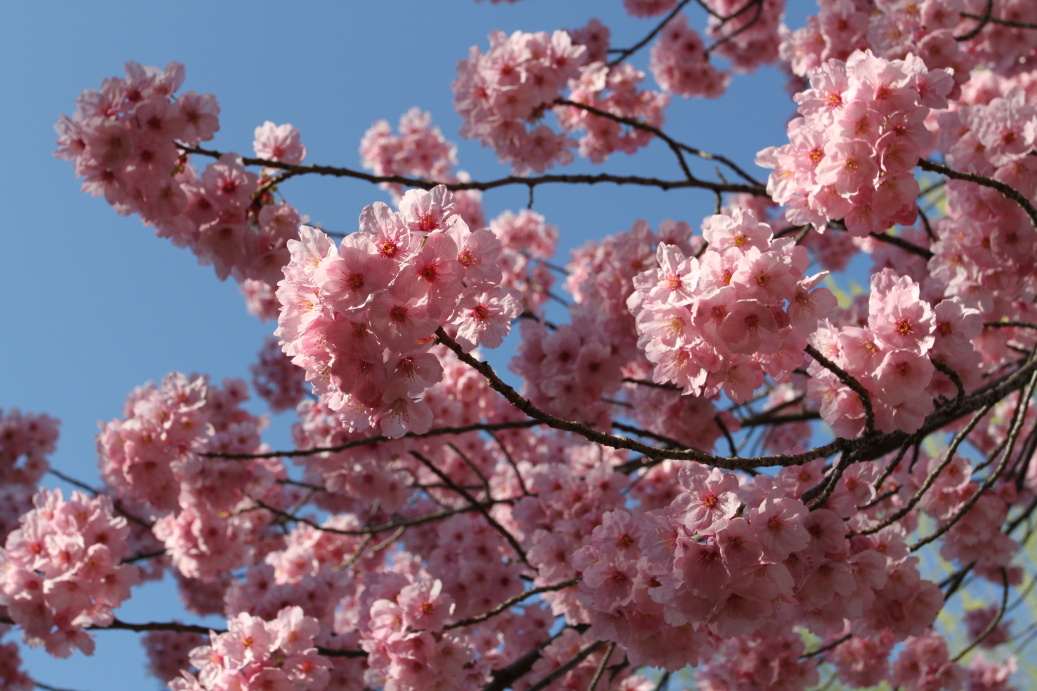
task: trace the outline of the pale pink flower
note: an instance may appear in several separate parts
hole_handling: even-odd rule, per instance
[[[255,139],[253,146],[257,157],[270,160],[300,165],[305,157],[306,148],[300,141],[300,134],[297,128],[289,124],[276,125],[270,121],[266,121],[263,125],[255,129]]]

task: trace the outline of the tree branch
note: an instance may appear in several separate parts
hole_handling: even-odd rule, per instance
[[[404,439],[420,439],[443,435],[462,434],[470,432],[528,428],[544,424],[534,420],[522,420],[496,423],[476,423],[464,426],[433,428],[423,434],[416,434],[409,432],[398,439],[394,439],[381,435],[352,440],[339,445],[327,447],[315,447],[307,449],[258,453],[225,453],[213,452],[197,454],[200,456],[218,458],[229,460],[244,460],[287,457],[297,457],[340,452],[354,447]]]
[[[444,631],[480,623],[500,614],[529,597],[547,592],[558,591],[572,586],[578,583],[578,579],[571,579],[555,584],[537,587],[514,596],[496,606],[492,609],[482,614],[473,616],[447,625],[443,628]]]
[[[677,141],[658,128],[640,120],[614,114],[586,104],[559,98],[554,101],[554,105],[573,107],[616,122],[650,133],[664,141],[677,155],[683,171],[688,179],[697,181],[688,168],[680,152],[687,152],[704,159],[720,162],[728,167],[754,188],[753,194],[757,196],[768,196],[764,184],[756,180],[731,160],[721,155],[713,154]]]
[[[585,659],[605,645],[605,641],[598,640],[586,646],[574,655],[567,661],[555,670],[531,686],[527,691],[541,691],[549,686],[580,664]]]
[[[618,56],[608,63],[609,68],[615,66],[635,53],[649,43],[674,17],[678,15],[691,0],[681,0],[676,6],[657,26],[635,45],[629,48],[616,51]]]
[[[1028,216],[1035,229],[1037,229],[1037,210],[1027,198],[1014,188],[998,180],[976,174],[957,171],[944,165],[921,159],[918,166],[924,170],[942,174],[950,178],[967,181],[996,190],[1008,199],[1017,203]]]
[[[418,452],[411,450],[409,453],[455,491],[463,497],[478,511],[482,514],[487,521],[511,546],[523,563],[533,568],[529,562],[525,552],[517,540],[508,530],[489,514],[488,509],[465,489],[454,482],[428,459]]]
[[[353,178],[377,184],[391,183],[423,189],[430,189],[441,184],[451,190],[477,190],[484,191],[514,185],[532,187],[545,184],[584,184],[591,185],[604,183],[653,187],[663,190],[695,188],[713,191],[743,193],[759,195],[761,190],[756,186],[728,183],[714,183],[698,179],[669,180],[639,176],[626,176],[607,174],[550,174],[530,177],[510,176],[487,181],[465,181],[443,182],[395,175],[379,176],[348,168],[311,164],[307,165],[293,164],[252,157],[242,157],[243,165],[269,167],[283,169],[295,175],[315,174],[325,176]],[[179,148],[186,153],[218,158],[224,154],[223,152],[178,144]]]

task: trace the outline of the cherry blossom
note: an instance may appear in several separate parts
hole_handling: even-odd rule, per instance
[[[254,158],[201,147],[220,128],[216,97],[184,91],[185,68],[132,64],[82,97],[57,124],[59,158],[69,161],[84,190],[141,221],[240,286],[250,312],[278,323],[253,366],[254,388],[273,413],[291,412],[293,449],[273,450],[262,441],[268,417],[250,411],[246,383],[175,372],[137,388],[96,437],[103,486],[92,495],[40,488],[57,435],[56,420],[15,410],[0,415],[0,627],[57,656],[91,651],[101,628],[154,629],[144,640],[153,672],[173,689],[652,688],[691,665],[697,689],[809,688],[833,678],[848,686],[1011,689],[1018,666],[1006,650],[1024,626],[1006,604],[1028,587],[1022,551],[1037,488],[1034,397],[1037,94],[1033,71],[1035,9],[1017,0],[832,0],[795,31],[781,26],[784,2],[625,0],[623,7],[644,40],[612,46],[624,34],[593,19],[573,30],[494,32],[459,61],[452,89],[463,137],[487,146],[512,175],[476,178],[457,168],[461,152],[420,108],[374,123],[359,140],[362,171],[302,164],[308,151],[296,126],[266,121],[254,130]],[[719,97],[746,72],[776,60],[787,69],[795,112],[784,137],[755,156],[770,177],[759,183],[740,164],[680,139],[688,124],[665,117],[673,97]],[[621,220],[559,261],[555,249],[574,232],[541,211],[539,186],[620,183],[661,189],[680,201],[682,219]],[[287,201],[293,186],[315,172],[378,185],[391,205],[373,198],[341,239],[324,232]],[[169,622],[133,626],[114,615],[136,584],[170,572],[190,615],[225,618],[226,630]],[[679,173],[627,174],[612,156],[656,146]],[[15,690],[31,686],[13,643],[0,643],[0,680]],[[528,208],[488,212],[508,185],[528,191]],[[607,172],[544,174],[579,157]],[[507,365],[483,351],[510,349]],[[715,195],[704,206],[684,188]]]

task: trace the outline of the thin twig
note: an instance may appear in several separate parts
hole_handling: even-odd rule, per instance
[[[585,659],[605,645],[604,641],[598,640],[586,646],[558,668],[528,688],[528,691],[540,691],[546,688],[569,672],[578,665]]]
[[[608,660],[611,656],[616,647],[616,642],[610,642],[608,648],[603,656],[601,661],[596,671],[589,684],[587,691],[595,691],[598,684],[603,675]]]
[[[475,431],[489,431],[535,427],[543,423],[532,420],[522,420],[496,423],[476,423],[468,425],[452,427],[434,428],[422,434],[408,433],[395,440],[382,435],[376,435],[348,441],[340,445],[283,451],[275,451],[260,453],[220,453],[214,452],[198,454],[199,456],[219,458],[227,460],[246,460],[267,458],[298,457],[330,453],[335,453],[359,446],[370,445],[390,441],[397,441],[407,439],[420,439],[444,435],[462,434]]]
[[[292,515],[256,499],[256,509],[261,509],[269,511],[288,520],[304,524],[318,531],[347,536],[366,536],[436,521],[461,513],[479,510],[480,506],[484,509],[499,503],[510,503],[510,499],[483,503],[478,506],[469,506],[447,509],[429,514],[422,514],[418,516],[400,518],[386,523],[364,528],[352,529],[341,529],[323,526],[308,518]]]
[[[800,656],[800,659],[808,659],[819,655],[837,647],[852,638],[852,634],[847,634],[815,650],[804,653]]]
[[[522,562],[528,566],[532,567],[528,560],[524,550],[517,540],[508,530],[489,514],[487,508],[466,490],[455,483],[428,459],[418,452],[411,450],[409,453],[444,482],[450,485],[452,489],[466,499],[487,521],[511,546]]]
[[[935,540],[949,530],[972,508],[982,495],[990,489],[1007,467],[1011,458],[1014,445],[1010,445],[1003,453],[1002,459],[998,466],[995,470],[967,501],[962,504],[951,518],[942,522],[932,534],[919,540],[909,548],[912,553]],[[1017,416],[1009,432],[1009,436],[1018,435],[1025,418],[1025,411],[1031,401],[1035,384],[1037,384],[1037,370],[1031,375],[1029,383],[1017,409]]]
[[[625,176],[609,174],[549,174],[528,177],[509,176],[487,181],[463,181],[445,182],[394,175],[378,176],[347,168],[314,164],[302,165],[245,156],[242,160],[243,165],[273,167],[290,171],[297,175],[313,174],[318,175],[359,179],[376,184],[393,183],[427,190],[442,184],[450,190],[487,190],[516,185],[531,187],[547,184],[610,184],[654,187],[663,190],[694,188],[707,190],[758,195],[766,194],[760,187],[753,185],[717,183],[696,179],[666,180],[658,178],[639,176]],[[179,149],[187,153],[207,156],[218,159],[224,152],[177,144]]]
[[[622,116],[585,104],[565,99],[556,99],[555,104],[573,107],[616,122],[650,133],[664,141],[677,155],[682,164],[682,169],[690,180],[696,179],[687,168],[679,152],[686,152],[704,159],[718,162],[724,164],[749,184],[754,185],[757,195],[765,194],[765,186],[732,161],[724,156],[708,152],[677,141],[658,128],[638,119]],[[725,191],[716,188],[716,192]]]
[[[527,496],[530,494],[517,464],[505,445],[498,435],[491,432],[486,432],[496,443],[500,449],[506,460],[513,470],[522,493]]]
[[[1000,567],[999,572],[1000,572],[1003,589],[1001,605],[996,617],[993,619],[975,639],[952,659],[953,662],[957,662],[963,658],[966,654],[978,645],[993,632],[1001,621],[1005,613],[1008,602],[1009,586],[1007,572],[1004,567]]]
[[[1019,205],[1029,218],[1033,226],[1037,230],[1037,210],[1029,200],[1016,189],[998,180],[977,174],[957,171],[944,165],[921,159],[918,165],[924,170],[939,173],[951,178],[970,182],[996,190],[1004,196]]]
[[[747,22],[730,33],[717,40],[714,44],[704,50],[708,57],[715,49],[732,40],[740,34],[751,28],[759,19],[762,14],[763,4],[763,0],[749,0],[743,7],[737,10],[732,14],[722,18],[720,26],[737,17],[746,11],[751,7],[755,6],[755,10],[754,14]]]
[[[454,622],[443,627],[444,631],[460,627],[467,626],[485,621],[504,612],[520,602],[533,596],[548,592],[561,590],[575,585],[579,580],[571,579],[558,583],[529,589],[504,601],[487,612]]]
[[[874,413],[869,393],[855,378],[822,354],[814,346],[807,344],[806,349],[807,353],[826,369],[833,373],[840,381],[854,392],[861,400],[864,410],[866,422],[865,433],[872,436],[875,432],[875,422]]]
[[[970,31],[963,35],[954,37],[956,41],[967,41],[977,36],[991,19],[993,4],[993,0],[986,0],[984,11],[983,15],[977,15],[962,13],[962,16],[979,20],[977,25]]]
[[[910,499],[897,511],[889,515],[882,521],[871,527],[861,530],[855,534],[868,535],[874,534],[899,521],[907,515],[919,502],[953,460],[959,447],[980,421],[991,409],[994,405],[988,405],[976,413],[966,426],[955,437],[944,454],[944,458],[940,464],[930,472],[922,484]]]
[[[646,45],[675,17],[679,14],[682,10],[691,0],[681,0],[673,10],[650,32],[641,40],[630,48],[616,51],[617,57],[608,63],[608,67],[613,67],[620,63],[635,53]]]
[[[549,645],[561,635],[561,630],[507,666],[491,672],[492,681],[485,685],[481,691],[503,691],[511,687],[513,683],[529,672],[542,655],[542,650]]]

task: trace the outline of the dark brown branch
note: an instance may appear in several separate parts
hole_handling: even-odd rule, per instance
[[[589,105],[565,99],[559,98],[552,103],[557,106],[573,107],[633,128],[651,133],[666,143],[677,158],[678,164],[686,179],[690,181],[697,180],[689,168],[681,147],[677,142],[657,128],[636,119],[614,114]]]
[[[708,57],[715,49],[732,40],[740,34],[751,28],[759,19],[762,13],[763,5],[763,0],[749,0],[746,4],[737,10],[732,14],[721,18],[720,26],[737,17],[752,7],[756,7],[753,16],[747,22],[730,33],[717,40],[714,44],[706,48],[705,52]]]
[[[620,63],[635,53],[646,45],[675,17],[679,14],[682,10],[691,0],[681,0],[673,10],[650,32],[641,40],[636,44],[629,48],[616,51],[617,57],[608,63],[608,67],[613,67]]]
[[[86,630],[124,630],[137,632],[158,631],[173,631],[185,633],[198,633],[203,635],[227,633],[225,629],[216,629],[199,625],[183,624],[176,622],[152,622],[135,624],[122,621],[116,618],[108,627],[94,626],[86,627]],[[348,649],[333,649],[321,647],[316,647],[318,653],[328,657],[364,658],[368,655],[365,651]],[[6,620],[0,616],[0,623],[15,623]]]
[[[164,549],[147,552],[142,552],[125,558],[120,561],[120,563],[133,563],[138,561],[142,561],[154,558],[165,556],[168,552]]]
[[[536,647],[506,667],[491,672],[492,681],[483,687],[482,691],[503,691],[511,687],[515,681],[519,679],[530,671],[535,663],[541,656],[541,651],[557,638],[562,633],[560,632],[542,642]]]
[[[504,456],[506,461],[511,467],[516,477],[516,479],[523,494],[528,496],[530,493],[525,483],[517,464],[504,443],[498,436],[492,432],[486,432],[496,443]]]
[[[840,439],[802,454],[769,456],[753,458],[724,458],[693,449],[662,449],[644,444],[629,438],[619,437],[601,432],[583,423],[561,419],[538,408],[517,393],[515,389],[499,378],[489,364],[476,359],[465,351],[440,327],[436,333],[441,343],[449,348],[461,360],[485,376],[491,387],[503,395],[513,406],[533,419],[538,420],[553,428],[576,433],[591,441],[612,448],[625,449],[640,453],[651,459],[660,460],[667,458],[679,460],[694,460],[716,467],[734,470],[744,470],[762,466],[800,465],[859,443],[853,440]],[[626,472],[641,465],[624,464],[615,469],[620,472]]]
[[[33,683],[35,687],[44,691],[77,691],[79,690],[68,689],[57,687],[41,682],[33,680]]]
[[[87,492],[95,497],[104,493],[94,488],[51,467],[47,472],[63,481]],[[118,497],[111,497],[113,500],[113,508],[128,520],[133,522],[149,530],[154,526],[149,522],[140,518],[122,507]]]
[[[987,23],[996,24],[1009,27],[1023,29],[1037,30],[1037,24],[1006,19],[997,18],[989,15],[989,11],[986,15],[977,15],[973,13],[964,12],[960,15],[967,18],[981,20],[985,17]],[[989,7],[992,0],[988,0],[988,7]]]
[[[915,551],[935,540],[952,528],[994,484],[1008,466],[1014,447],[1014,443],[1003,451],[1002,459],[998,466],[970,498],[960,506],[951,518],[941,523],[937,529],[930,535],[919,540],[909,548],[911,552]],[[1037,384],[1037,371],[1033,371],[1025,391],[1016,410],[1016,417],[1009,432],[1009,438],[1017,436],[1025,420],[1025,411],[1031,400],[1035,384]]]
[[[489,514],[488,509],[466,490],[457,485],[428,459],[418,452],[411,450],[410,454],[455,491],[467,500],[487,521],[511,546],[523,563],[532,568],[529,563],[525,552],[517,540],[508,530]]]
[[[960,42],[969,40],[977,36],[992,18],[993,0],[986,0],[983,15],[977,15],[962,12],[962,16],[979,20],[977,25],[965,34],[960,36],[956,36],[955,40]]]
[[[818,351],[814,346],[808,344],[805,351],[820,364],[831,372],[846,386],[856,393],[862,403],[866,419],[865,434],[870,436],[875,434],[874,413],[870,397],[866,389],[853,377]]]
[[[1014,188],[998,180],[972,173],[967,173],[958,171],[941,164],[935,163],[922,158],[919,162],[919,167],[927,171],[939,173],[951,178],[970,182],[996,190],[1004,196],[1019,205],[1027,215],[1035,229],[1037,229],[1037,210],[1027,198]]]
[[[673,448],[687,448],[686,445],[675,439],[633,426],[613,421],[612,426],[617,430],[632,434],[657,441],[667,445]]]
[[[436,521],[461,513],[479,510],[478,506],[469,506],[439,511],[434,513],[396,519],[390,522],[369,527],[354,529],[339,529],[321,525],[309,519],[290,514],[267,504],[261,501],[257,501],[256,509],[267,510],[287,520],[304,524],[319,531],[346,536],[366,536]],[[479,505],[485,509],[497,503],[509,503],[510,499],[491,502],[485,502]]]
[[[628,383],[636,385],[680,392],[681,388],[671,383],[657,383],[649,380],[637,379],[626,377],[622,379],[622,383]]]
[[[1037,324],[1027,322],[1004,320],[1006,321],[984,322],[983,325],[986,328],[1024,328],[1037,330]]]
[[[605,641],[599,640],[586,646],[555,670],[531,686],[527,691],[541,691],[562,677],[577,666],[585,659],[605,645]]]
[[[444,631],[480,623],[500,614],[529,597],[547,592],[558,591],[575,585],[579,580],[571,579],[560,583],[533,588],[510,598],[488,611],[447,625],[443,629]]]
[[[915,451],[910,468],[913,468],[920,452],[920,442],[926,435],[917,432],[903,444],[895,457],[886,466],[875,481],[873,487],[874,492],[878,495],[883,485],[896,469],[906,454],[908,448],[914,448]],[[862,506],[858,506],[858,510],[864,510],[873,506],[880,501],[880,495],[871,502]],[[887,493],[887,496],[893,496],[899,491],[899,487]]]
[[[820,414],[818,411],[806,410],[805,411],[783,415],[769,415],[767,412],[752,416],[741,421],[741,427],[768,426],[775,426],[795,422],[812,421],[820,419]]]
[[[440,328],[436,333],[440,342],[454,352],[458,358],[486,377],[488,383],[516,408],[528,416],[555,429],[576,433],[589,441],[612,448],[629,450],[641,454],[646,458],[617,466],[616,472],[626,472],[666,459],[697,461],[718,468],[732,470],[744,470],[762,467],[789,466],[799,465],[843,451],[852,450],[857,460],[864,461],[878,458],[898,448],[913,436],[903,432],[879,433],[854,439],[838,438],[829,443],[799,454],[763,456],[743,458],[727,458],[691,449],[664,449],[650,446],[629,438],[603,433],[582,423],[561,419],[536,407],[500,378],[489,364],[478,360],[467,353]],[[1031,356],[1016,369],[999,380],[974,392],[963,400],[939,408],[927,417],[916,434],[924,436],[991,402],[996,402],[1027,385],[1031,376],[1037,369],[1037,358]]]
[[[457,454],[468,467],[480,479],[481,485],[481,489],[485,492],[486,500],[493,501],[492,491],[489,480],[482,472],[460,448],[455,444],[448,442],[447,446]]]
[[[928,260],[934,256],[930,250],[910,242],[901,237],[884,233],[871,233],[869,237],[875,240],[898,247],[910,253]]]
[[[267,458],[296,457],[340,452],[355,447],[391,441],[397,441],[382,435],[352,440],[335,446],[285,451],[276,451],[261,453],[204,453],[199,455],[205,457],[211,457],[229,460],[246,460]],[[528,428],[543,424],[532,419],[497,423],[477,423],[465,426],[434,428],[422,434],[408,433],[398,439],[413,439],[455,434],[462,434],[470,432]]]
[[[751,176],[732,161],[724,156],[711,153],[682,143],[675,140],[660,129],[640,120],[614,114],[589,105],[564,99],[556,99],[555,104],[560,105],[574,107],[604,118],[650,133],[662,140],[677,154],[682,164],[682,169],[689,179],[695,179],[683,163],[683,158],[678,155],[680,151],[686,152],[704,159],[716,161],[725,165],[756,189],[753,193],[758,196],[766,196],[765,186]],[[724,190],[713,190],[718,192]]]
[[[929,474],[915,493],[899,510],[888,516],[882,521],[866,529],[860,530],[855,534],[864,535],[874,534],[904,518],[920,501],[955,457],[957,450],[983,417],[992,409],[993,403],[979,410],[964,428],[955,437],[949,446],[941,463]]]
[[[803,653],[800,657],[800,659],[808,659],[819,655],[837,647],[852,638],[852,634],[847,634],[813,651]]]
[[[922,207],[920,205],[917,210],[919,218],[921,219],[926,232],[927,236],[932,243],[938,240],[933,230],[928,217]]]
[[[394,175],[378,176],[347,168],[313,164],[301,165],[250,157],[242,157],[243,165],[271,167],[289,171],[296,175],[314,174],[326,176],[358,179],[376,184],[393,183],[416,188],[429,189],[441,184],[451,190],[487,190],[516,185],[531,187],[546,184],[610,184],[654,187],[663,190],[695,188],[716,191],[760,195],[762,190],[757,186],[728,183],[715,183],[703,180],[669,180],[640,176],[625,176],[609,174],[550,174],[531,177],[509,176],[488,181],[444,182]],[[182,145],[177,146],[187,153],[219,158],[223,152]]]
[[[965,396],[965,391],[963,381],[955,370],[948,366],[938,359],[930,359],[936,369],[950,378],[956,389],[956,397],[955,401],[961,401]]]
[[[596,671],[589,684],[587,691],[595,691],[597,686],[603,675],[608,661],[616,647],[616,642],[610,642],[608,648],[603,656],[601,661]]]
[[[95,497],[101,494],[100,491],[83,482],[65,474],[53,468],[48,468],[47,472],[67,483],[84,491]]]
[[[733,437],[720,415],[717,414],[712,417],[715,423],[728,443],[731,456],[736,457],[739,455],[737,446]]]
[[[845,471],[853,461],[852,453],[844,453],[829,475],[823,479],[819,484],[805,492],[801,497],[801,501],[808,505],[808,509],[812,511],[823,507],[834,491],[835,487]]]

